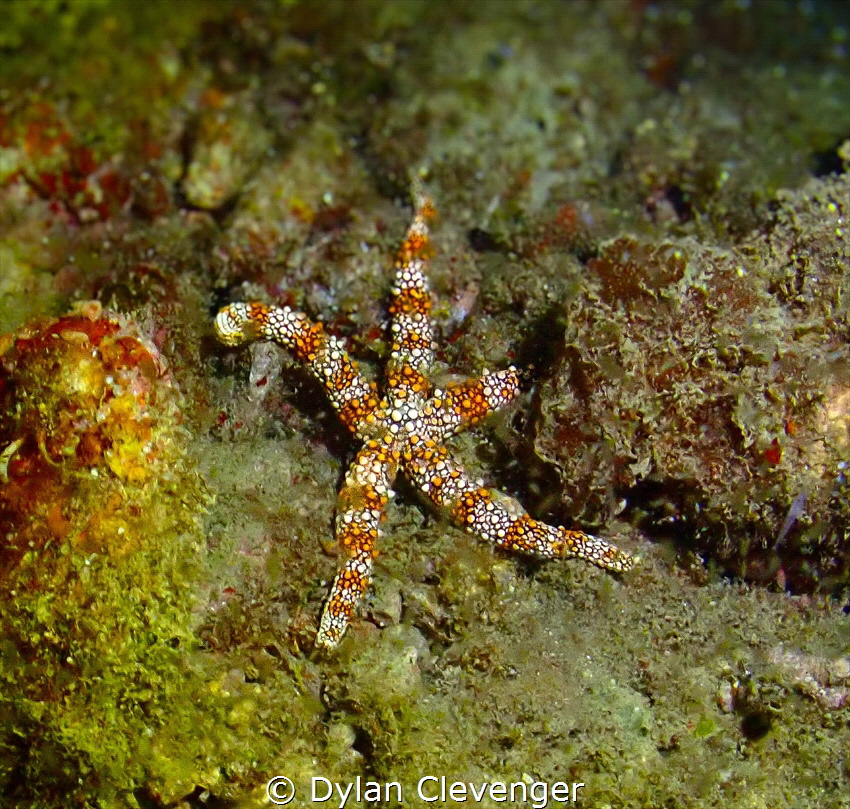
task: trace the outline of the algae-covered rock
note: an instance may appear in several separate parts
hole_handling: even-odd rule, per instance
[[[17,805],[55,805],[60,793],[65,805],[134,806],[133,794],[140,783],[148,792],[172,799],[191,791],[197,782],[220,777],[210,758],[223,742],[222,731],[197,716],[225,709],[192,653],[201,542],[199,517],[208,498],[185,452],[187,433],[181,425],[181,398],[158,351],[129,319],[102,311],[97,304],[87,304],[68,316],[27,325],[0,342],[0,445],[3,449],[0,494],[0,553],[2,652],[0,659],[0,712],[2,716],[0,791]]]
[[[607,243],[587,265],[593,273],[582,294],[567,303],[565,349],[547,391],[536,449],[560,467],[565,481],[583,481],[583,489],[569,492],[588,517],[597,517],[609,507],[604,496],[612,480],[645,527],[665,532],[736,573],[758,581],[775,581],[796,590],[841,589],[848,584],[850,523],[846,470],[850,455],[848,312],[841,290],[848,289],[850,258],[843,229],[847,214],[847,179],[814,182],[808,192],[782,202],[776,220],[735,251],[709,248],[693,240],[654,243],[624,236]]]

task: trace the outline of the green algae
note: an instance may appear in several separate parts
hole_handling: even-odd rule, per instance
[[[51,796],[61,792],[70,801],[98,800],[103,806],[122,805],[144,772],[153,787],[170,793],[203,754],[203,739],[186,758],[160,757],[158,750],[186,732],[183,723],[171,724],[175,694],[204,703],[208,684],[186,653],[196,646],[193,630],[194,588],[200,567],[198,514],[207,498],[184,458],[186,434],[179,425],[177,392],[165,381],[156,382],[162,370],[131,323],[101,315],[97,307],[82,317],[68,317],[51,324],[28,327],[4,342],[2,444],[14,447],[3,472],[2,511],[6,527],[2,555],[5,598],[0,618],[3,628],[3,792],[10,800],[50,806]]]
[[[79,314],[27,326],[4,339],[0,381],[5,399],[0,434],[7,451],[0,504],[5,529],[0,570],[6,595],[0,613],[3,637],[0,673],[3,682],[0,787],[4,798],[20,806],[149,806],[151,801],[169,804],[193,793],[199,782],[223,796],[234,790],[249,796],[261,769],[285,754],[289,763],[298,758],[298,745],[283,741],[316,720],[316,700],[307,689],[272,688],[279,674],[268,666],[261,685],[253,659],[234,656],[224,665],[199,641],[201,599],[208,586],[201,519],[212,501],[187,450],[189,436],[180,413],[186,402],[166,373],[162,359],[132,321],[89,307]],[[240,667],[254,674],[250,682]]]

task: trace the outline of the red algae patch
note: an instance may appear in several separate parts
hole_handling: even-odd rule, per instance
[[[126,319],[102,311],[97,304],[85,304],[75,312],[55,320],[33,323],[4,338],[0,358],[0,439],[5,450],[0,494],[0,520],[11,529],[3,544],[1,570],[6,573],[26,552],[41,549],[53,540],[65,540],[84,551],[121,555],[143,537],[128,530],[128,520],[139,514],[146,485],[164,473],[173,459],[180,418],[176,392],[169,381],[165,364],[156,348]],[[94,491],[100,493],[92,508],[83,505]]]

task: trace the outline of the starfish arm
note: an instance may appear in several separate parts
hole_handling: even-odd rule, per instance
[[[487,489],[471,481],[460,463],[452,459],[445,448],[425,439],[414,451],[407,449],[404,454],[405,470],[417,486],[438,506],[448,511],[452,521],[469,532],[509,551],[544,559],[564,557],[578,557],[608,570],[623,572],[635,565],[632,557],[607,541],[585,533],[551,525],[532,519],[515,499]]]
[[[369,440],[358,453],[347,474],[338,498],[336,524],[336,538],[341,548],[348,554],[348,558],[335,578],[323,612],[316,640],[316,646],[332,648],[338,645],[356,607],[371,582],[373,563],[380,522],[384,519],[385,510],[398,465],[398,452],[391,435],[382,438]]]
[[[313,322],[304,314],[287,307],[270,306],[260,303],[232,303],[219,311],[215,321],[215,327],[218,338],[227,345],[235,346],[254,339],[275,341],[293,353],[297,359],[306,364],[325,389],[344,424],[358,435],[367,417],[377,409],[379,399],[375,384],[362,376],[356,363],[348,354],[341,340],[327,333],[321,323]]]
[[[477,424],[489,415],[505,407],[516,399],[520,391],[519,382],[519,374],[515,368],[511,367],[494,373],[485,372],[480,378],[447,388],[434,390],[423,411],[423,420],[427,423],[430,436],[438,441]]]
[[[424,271],[429,247],[427,218],[433,213],[430,200],[423,195],[417,195],[415,216],[395,260],[396,273],[389,310],[392,318],[391,333],[391,354],[387,369],[387,388],[396,393],[398,398],[404,398],[406,389],[419,394],[429,386],[424,376],[430,369],[434,356],[432,327],[430,317],[432,303],[430,292]]]

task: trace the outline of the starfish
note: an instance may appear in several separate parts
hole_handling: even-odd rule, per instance
[[[471,481],[461,463],[451,457],[444,441],[513,402],[520,392],[520,374],[514,366],[443,388],[433,386],[427,378],[435,357],[430,316],[432,302],[425,273],[428,249],[428,221],[434,210],[428,197],[417,192],[415,216],[395,260],[396,272],[391,304],[391,351],[385,374],[384,394],[363,375],[340,339],[326,332],[323,325],[292,309],[257,303],[232,303],[221,309],[214,322],[218,338],[231,347],[252,340],[272,340],[285,348],[309,368],[324,387],[342,422],[363,444],[349,468],[337,501],[335,535],[347,558],[335,578],[323,611],[316,639],[317,647],[337,647],[361,598],[370,585],[380,525],[399,469],[434,505],[448,513],[453,523],[505,550],[542,559],[577,557],[614,572],[628,571],[636,560],[606,540],[578,531],[550,525],[531,518],[517,500]]]

